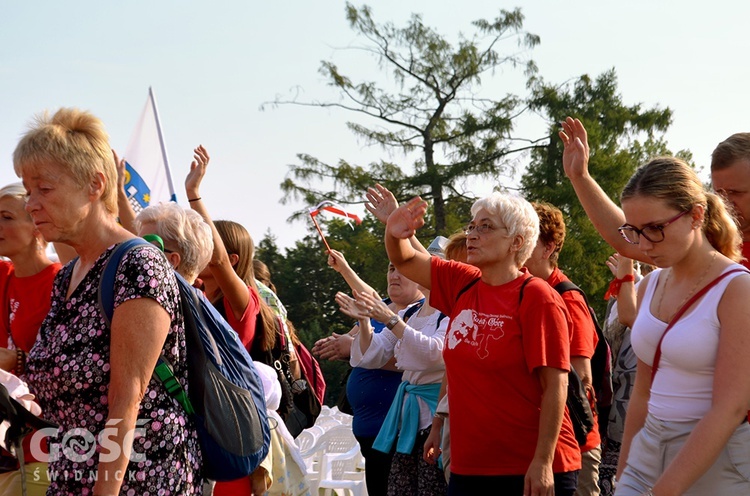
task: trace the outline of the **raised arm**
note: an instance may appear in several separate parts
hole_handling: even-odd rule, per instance
[[[126,163],[124,159],[120,159],[114,149],[112,151],[118,175],[117,201],[118,205],[118,216],[120,223],[124,228],[132,233],[137,235],[137,231],[135,225],[136,214],[131,205],[125,190],[126,178]]]
[[[630,244],[618,233],[617,228],[625,223],[625,217],[621,210],[607,195],[595,180],[590,176],[588,168],[589,156],[589,148],[586,131],[580,120],[569,117],[562,123],[562,130],[559,134],[564,146],[563,159],[564,172],[571,182],[580,202],[594,226],[607,243],[620,253],[630,258],[640,260],[651,263],[636,245]]]
[[[373,312],[373,308],[365,306],[365,304],[339,291],[335,296],[335,300],[339,305],[340,310],[346,315],[358,320],[359,328],[359,332],[354,339],[353,348],[358,344],[360,352],[363,355],[367,350],[372,342],[373,330],[370,324],[370,317]]]
[[[330,250],[328,256],[328,265],[340,274],[353,291],[371,293],[376,291],[372,287],[359,277],[357,273],[350,267],[345,257],[341,252],[334,250]]]
[[[191,208],[200,214],[211,229],[213,241],[213,251],[209,266],[219,288],[229,304],[236,318],[241,319],[249,303],[250,298],[247,285],[234,270],[231,260],[222,239],[210,217],[205,202],[201,199],[200,186],[207,169],[210,158],[205,148],[201,144],[194,152],[194,159],[190,167],[190,171],[185,182],[187,198]],[[209,299],[213,299],[215,295],[208,295]]]
[[[389,217],[399,206],[397,200],[390,190],[377,183],[374,187],[369,187],[366,196],[367,200],[364,207],[384,224],[386,224]],[[411,236],[409,240],[413,248],[418,251],[429,255],[428,251],[419,241],[415,236]]]
[[[385,244],[389,259],[404,276],[428,289],[431,289],[431,258],[428,253],[415,250],[409,239],[414,236],[417,229],[424,225],[424,217],[427,207],[427,203],[417,196],[394,211],[388,218],[385,233]]]

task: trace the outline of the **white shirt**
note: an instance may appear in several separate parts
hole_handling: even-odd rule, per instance
[[[719,341],[720,329],[717,308],[727,286],[732,279],[746,273],[739,272],[727,276],[712,288],[678,320],[665,337],[661,346],[661,357],[651,390],[648,411],[658,419],[669,421],[692,421],[701,419],[709,410],[712,402],[714,373]],[[661,270],[652,273],[632,329],[632,346],[639,359],[652,366],[658,343],[668,324],[651,314],[650,308]],[[724,270],[730,270],[742,266],[735,264]]]
[[[360,333],[356,336],[352,345],[350,362],[351,366],[375,369],[383,367],[392,357],[396,357],[396,367],[404,371],[402,379],[416,385],[437,383],[441,382],[445,372],[445,367],[442,355],[445,336],[448,327],[449,319],[445,316],[438,325],[439,311],[435,310],[431,315],[421,316],[422,308],[411,316],[404,330],[402,339],[398,339],[389,329],[385,328],[379,333],[374,333],[370,345],[363,355],[360,348]],[[431,425],[432,419],[429,409],[422,399],[418,397],[420,408],[420,430]],[[398,315],[402,317],[406,310],[401,310]]]

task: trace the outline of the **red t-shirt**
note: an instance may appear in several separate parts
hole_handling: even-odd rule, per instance
[[[519,309],[520,288],[528,273],[504,285],[491,286],[479,281],[464,292],[456,303],[457,293],[482,274],[477,268],[457,262],[445,261],[433,256],[432,263],[430,304],[451,317],[444,348],[451,422],[451,471],[463,475],[522,475],[526,473],[535,453],[539,430],[542,389],[534,370],[541,366],[570,371],[569,354],[570,342],[568,313],[559,295],[540,278],[527,283]],[[557,473],[581,469],[581,456],[566,409],[554,454],[553,471]]]
[[[563,293],[562,298],[568,310],[572,323],[571,328],[571,338],[570,357],[583,357],[591,359],[598,342],[598,336],[584,297],[577,291],[571,290]],[[601,444],[595,405],[595,398],[590,390],[589,398],[595,421],[594,428],[587,436],[586,443],[580,448],[582,453],[588,452]],[[552,287],[564,281],[570,281],[559,268],[555,269],[546,282]]]
[[[10,335],[14,345],[27,353],[31,350],[39,331],[42,322],[47,315],[51,305],[51,297],[53,280],[62,266],[58,263],[53,263],[35,275],[24,277],[17,277],[14,272],[13,263],[6,261],[0,261],[0,293],[0,306],[0,326],[2,338],[1,346],[9,348],[10,341],[6,338]],[[38,462],[31,454],[30,444],[32,436],[28,434],[24,439],[23,445],[26,464]],[[46,443],[41,449],[46,453]]]
[[[227,299],[223,298],[224,311],[226,316],[226,320],[230,325],[238,334],[245,348],[249,351],[255,335],[256,320],[260,310],[260,298],[258,292],[248,285],[249,299],[248,304],[241,318],[237,319],[234,314]]]
[[[16,277],[10,262],[0,262],[4,265],[8,263],[11,267],[8,277],[7,294],[3,295],[3,307],[0,311],[0,318],[2,318],[2,328],[7,330],[8,322],[10,326],[10,335],[15,346],[28,353],[31,349],[35,341],[42,322],[49,312],[51,301],[52,282],[62,265],[55,263],[51,264],[35,275],[24,277]],[[8,342],[3,340],[2,345],[8,348]],[[7,302],[8,308],[4,306]]]

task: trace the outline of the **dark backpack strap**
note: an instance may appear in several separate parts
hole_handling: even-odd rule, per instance
[[[117,246],[106,263],[101,277],[98,294],[99,304],[108,327],[110,328],[114,311],[114,288],[115,278],[119,265],[126,253],[138,246],[151,244],[141,238],[132,238],[121,243]],[[188,414],[193,414],[194,410],[186,392],[175,376],[172,365],[164,356],[160,355],[154,370],[153,376],[160,380],[169,394],[183,407]],[[185,307],[180,301],[184,314]],[[181,299],[183,295],[179,294]]]
[[[121,243],[116,247],[106,263],[101,277],[98,294],[99,300],[99,305],[105,318],[107,325],[111,327],[111,322],[114,310],[114,285],[116,273],[122,259],[126,253],[137,246],[150,244],[141,238],[132,238]]]
[[[534,279],[534,276],[533,276],[526,278],[522,283],[519,293],[519,307],[523,298],[524,290],[527,284],[533,279]]]
[[[420,310],[424,304],[425,300],[423,298],[413,305],[406,310],[403,316],[403,317],[402,321],[407,322],[411,316],[413,316],[416,312]]]
[[[553,287],[561,296],[568,291],[576,291],[582,295],[583,299],[593,323],[598,340],[591,361],[593,384],[597,395],[599,395],[603,387],[600,381],[607,380],[606,378],[611,372],[611,358],[609,344],[599,323],[597,316],[589,302],[586,294],[580,287],[568,280],[560,282]]]
[[[570,281],[563,281],[554,286],[554,289],[561,295],[566,292],[571,290],[576,291],[581,294],[588,309],[596,330],[600,342],[604,342],[604,337],[603,332],[599,324],[598,319],[592,307],[589,303],[586,293],[578,286]]]
[[[457,302],[463,294],[467,291],[479,281],[480,279],[478,276],[477,278],[471,281],[458,292],[455,298],[455,302]]]

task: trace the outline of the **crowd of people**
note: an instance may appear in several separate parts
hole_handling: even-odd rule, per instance
[[[750,339],[743,328],[749,317],[750,276],[750,133],[739,133],[719,144],[712,157],[712,193],[683,160],[659,156],[638,168],[620,194],[620,207],[598,186],[588,168],[589,151],[585,126],[577,119],[567,118],[559,132],[564,148],[562,166],[591,222],[615,253],[605,262],[614,274],[601,330],[585,296],[557,266],[566,235],[564,212],[547,202],[531,202],[515,194],[495,193],[474,202],[466,228],[425,248],[417,238],[429,205],[418,197],[400,206],[389,189],[374,184],[366,193],[366,209],[385,225],[388,295],[383,298],[350,267],[343,252],[328,250],[328,265],[342,276],[352,292],[330,295],[353,323],[350,333],[322,338],[311,349],[318,357],[351,363],[345,394],[353,412],[353,430],[364,456],[367,491],[371,496],[508,494],[513,495],[750,495]],[[236,222],[212,220],[200,190],[211,157],[203,146],[197,146],[185,186],[189,209],[171,202],[134,211],[124,188],[124,163],[111,149],[101,120],[86,112],[65,108],[39,119],[19,141],[12,160],[22,183],[0,188],[0,321],[7,334],[7,345],[0,347],[0,368],[25,380],[45,419],[58,426],[58,436],[93,435],[94,446],[72,448],[53,438],[34,445],[35,435],[27,436],[22,465],[7,451],[0,458],[0,494],[20,494],[22,483],[28,494],[79,495],[148,494],[309,495],[304,465],[287,425],[279,352],[288,353],[285,365],[295,394],[306,374],[295,351],[299,340],[246,228]],[[182,388],[189,388],[185,323],[175,272],[202,291],[250,354],[261,376],[272,435],[268,456],[251,475],[232,481],[206,481],[196,422],[153,375],[157,360],[167,360]],[[127,252],[116,267],[113,314],[109,320],[99,302],[102,276],[117,245],[138,236],[151,241]],[[580,384],[590,417],[583,427],[572,405],[570,384]],[[594,362],[604,343],[611,363],[604,371]],[[48,258],[47,243],[54,243],[60,262]]]

